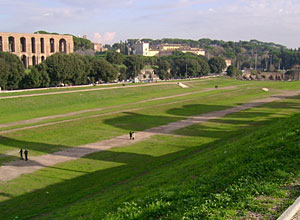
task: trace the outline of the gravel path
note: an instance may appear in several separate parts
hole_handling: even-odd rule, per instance
[[[33,157],[30,157],[30,161],[14,161],[0,167],[0,181],[8,181],[16,178],[23,174],[33,173],[34,172],[45,167],[52,166],[56,164],[77,159],[89,154],[109,149],[116,147],[127,146],[137,142],[146,140],[154,135],[161,134],[169,134],[175,130],[199,123],[203,123],[209,120],[223,117],[229,114],[241,111],[268,103],[276,101],[293,96],[299,95],[300,91],[289,91],[277,95],[247,103],[236,107],[220,111],[217,111],[199,115],[188,118],[188,119],[149,129],[142,132],[136,132],[136,140],[133,141],[128,139],[128,135],[119,136],[111,139],[72,148],[65,149],[56,153]]]
[[[71,116],[75,116],[81,114],[90,112],[94,112],[101,111],[106,109],[110,109],[128,106],[133,104],[134,103],[127,103],[129,104],[124,104],[106,107],[84,110],[73,112],[62,114],[55,115],[42,117],[31,119],[13,122],[8,123],[0,124],[0,128],[4,128],[13,126],[37,123],[45,120],[54,119]],[[163,97],[153,98],[136,102],[134,104],[139,104],[148,102],[161,100],[173,98],[180,97],[207,92],[214,90],[216,90],[213,88],[209,88],[199,91],[191,92],[168,96]],[[229,90],[237,88],[237,86],[228,86],[230,87],[225,87],[218,89],[221,90]]]

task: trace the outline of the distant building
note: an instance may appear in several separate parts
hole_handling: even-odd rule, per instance
[[[156,75],[154,70],[151,68],[144,68],[146,69],[142,69],[139,75],[134,78],[134,81],[137,82],[143,82],[148,81],[148,82],[152,81],[156,81],[160,79],[159,78],[158,75]]]
[[[60,52],[68,54],[74,52],[74,48],[73,37],[69,35],[38,34],[40,33],[34,34],[10,33],[0,32],[0,52],[9,52],[14,54],[18,56],[21,60],[26,68],[31,65],[36,65],[40,63],[48,57],[52,55],[57,52]]]
[[[136,53],[137,55],[150,56],[162,56],[173,55],[171,54],[175,51],[180,51],[184,53],[192,53],[197,55],[201,55],[205,56],[205,51],[201,48],[192,48],[189,46],[184,46],[180,44],[162,44],[160,45],[156,48],[151,48],[149,43],[138,41],[135,46],[136,46]]]
[[[232,60],[228,59],[225,59],[226,67],[224,70],[225,71],[227,71],[228,67],[232,65]]]
[[[109,50],[106,48],[104,48],[102,44],[98,43],[93,43],[94,47],[94,51],[97,52],[103,52]]]
[[[226,59],[225,62],[227,67],[230,67],[228,66],[232,65],[232,60],[228,59]]]

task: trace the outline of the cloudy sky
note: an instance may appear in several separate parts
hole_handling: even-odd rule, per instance
[[[255,39],[263,41],[279,43],[292,48],[300,48],[300,0],[295,0],[0,0],[0,32],[14,32],[31,33],[38,30],[44,30],[52,32],[67,33],[81,36],[85,34],[93,41],[104,43],[112,43],[130,38],[178,38],[195,39],[206,38],[237,41]]]

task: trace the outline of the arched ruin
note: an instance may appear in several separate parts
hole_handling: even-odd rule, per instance
[[[60,39],[59,44],[59,52],[66,53],[66,49],[67,45],[65,44],[67,44],[65,39],[61,38],[63,39]]]
[[[10,52],[18,56],[23,63],[26,68],[31,65],[37,65],[56,52],[62,52],[68,54],[73,53],[74,49],[73,37],[69,35],[63,35],[41,34],[38,33],[36,34],[8,33],[0,32],[0,51],[6,52]]]

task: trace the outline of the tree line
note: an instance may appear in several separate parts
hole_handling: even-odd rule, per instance
[[[169,38],[158,39],[154,40],[155,39],[144,38],[146,39],[128,39],[127,41],[114,44],[111,48],[120,49],[122,53],[126,54],[130,53],[134,54],[136,42],[140,40],[144,42],[150,43],[150,46],[155,48],[161,44],[180,44],[198,48],[202,48],[206,51],[207,57],[221,56],[227,59],[231,59],[233,64],[236,68],[241,70],[247,68],[256,69],[266,71],[287,70],[300,63],[300,49],[289,49],[282,45],[270,42],[263,42],[256,40],[232,42],[234,41],[213,40],[208,38],[203,38],[198,40]]]
[[[191,77],[196,77],[206,75],[211,72],[216,73],[220,73],[226,68],[226,64],[223,58],[219,57],[214,57],[208,60],[206,57],[188,53],[184,53],[177,51],[170,56],[160,57],[146,57],[135,55],[128,56],[113,51],[109,51],[95,56],[81,55],[75,53],[71,54],[57,53],[49,57],[39,65],[31,66],[26,70],[18,57],[13,54],[5,52],[0,52],[0,87],[5,90],[37,88],[52,87],[64,85],[79,85],[90,84],[98,82],[110,82],[127,80],[131,80],[141,73],[142,68],[153,68],[156,74],[162,79],[182,78]]]

